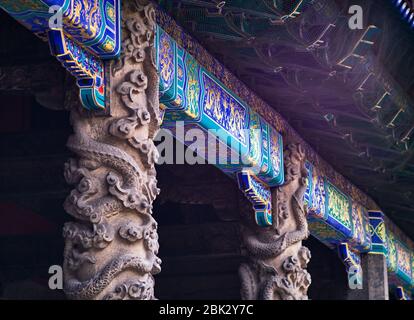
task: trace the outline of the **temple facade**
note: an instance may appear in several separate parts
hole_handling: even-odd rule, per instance
[[[0,0],[2,26],[0,57],[0,148],[1,152],[0,187],[0,298],[91,299],[216,299],[273,300],[339,299],[358,300],[410,300],[414,293],[414,40],[414,2],[406,0],[311,0],[232,0],[228,1],[174,0]],[[51,288],[51,266],[62,267],[62,288]]]

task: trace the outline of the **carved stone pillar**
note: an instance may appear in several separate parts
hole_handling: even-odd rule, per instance
[[[362,289],[348,289],[347,296],[347,300],[389,300],[389,290],[388,281],[387,264],[385,255],[381,254],[374,254],[366,253],[362,254],[362,258],[363,284]]]
[[[154,164],[158,155],[153,139],[160,125],[158,98],[158,77],[155,65],[154,39],[155,31],[155,13],[151,5],[141,0],[123,1],[122,44],[122,55],[120,60],[111,64],[107,94],[109,112],[105,115],[92,114],[72,107],[71,117],[74,133],[68,140],[67,146],[77,156],[65,165],[65,179],[75,187],[64,203],[65,210],[77,221],[65,223],[63,232],[65,239],[64,264],[64,290],[69,299],[154,299],[154,282],[153,275],[160,272],[161,260],[157,257],[158,247],[157,223],[152,216],[152,203],[159,192]]]
[[[259,227],[249,218],[253,217],[253,213],[244,214],[242,218],[246,220],[242,228],[243,243],[245,247],[249,261],[241,265],[239,271],[241,279],[241,298],[249,300],[300,300],[307,299],[307,290],[311,282],[310,275],[305,269],[311,257],[310,252],[306,247],[302,246],[302,241],[308,237],[308,230],[306,216],[303,203],[303,197],[306,187],[306,181],[307,171],[305,167],[305,154],[299,144],[293,144],[288,146],[284,156],[285,166],[285,184],[272,190],[273,225],[267,228]]]

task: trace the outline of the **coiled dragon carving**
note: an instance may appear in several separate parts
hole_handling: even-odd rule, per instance
[[[64,291],[70,299],[154,299],[154,282],[153,275],[160,272],[161,261],[157,256],[159,247],[156,222],[152,216],[152,203],[159,192],[154,165],[158,155],[153,139],[160,126],[158,99],[158,77],[154,61],[155,15],[153,7],[145,1],[131,0],[123,2],[122,40],[123,52],[119,61],[111,65],[110,86],[112,90],[108,92],[110,115],[88,114],[74,107],[71,113],[71,120],[75,133],[69,138],[67,146],[77,157],[68,161],[65,166],[65,177],[68,183],[76,185],[64,203],[65,210],[78,221],[65,224],[63,232],[65,239],[64,264]]]
[[[267,300],[298,300],[307,299],[307,290],[311,282],[310,275],[305,269],[310,259],[310,252],[307,248],[302,246],[302,241],[308,237],[308,230],[306,216],[303,203],[303,196],[306,189],[306,183],[307,171],[305,167],[305,154],[300,144],[292,144],[287,147],[284,158],[285,164],[285,184],[272,191],[273,207],[273,225],[265,229],[255,226],[255,222],[247,221],[242,227],[242,237],[249,261],[240,266],[239,273],[241,280],[241,295],[243,299],[250,300],[260,299]],[[246,214],[243,218],[252,217],[251,213],[243,210]]]

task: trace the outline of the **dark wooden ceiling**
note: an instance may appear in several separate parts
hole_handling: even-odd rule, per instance
[[[414,32],[389,0],[363,0],[357,1],[337,0],[224,0],[159,0],[159,4],[228,68],[287,119],[292,126],[329,162],[340,172],[372,197],[381,206],[385,213],[414,239],[414,107],[412,103],[414,91]],[[363,8],[363,30],[350,30],[348,23],[349,19],[348,8],[356,4]],[[357,50],[363,58],[352,56],[340,65],[341,60],[352,52],[356,44],[370,25],[366,38],[370,42],[362,44]],[[288,16],[299,2],[300,14]]]

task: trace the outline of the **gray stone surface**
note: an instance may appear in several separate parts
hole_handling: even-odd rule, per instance
[[[348,291],[347,300],[389,300],[388,281],[387,269],[385,256],[378,254],[366,254],[362,256],[363,280],[363,288],[360,290],[355,289],[353,290],[349,289]]]

